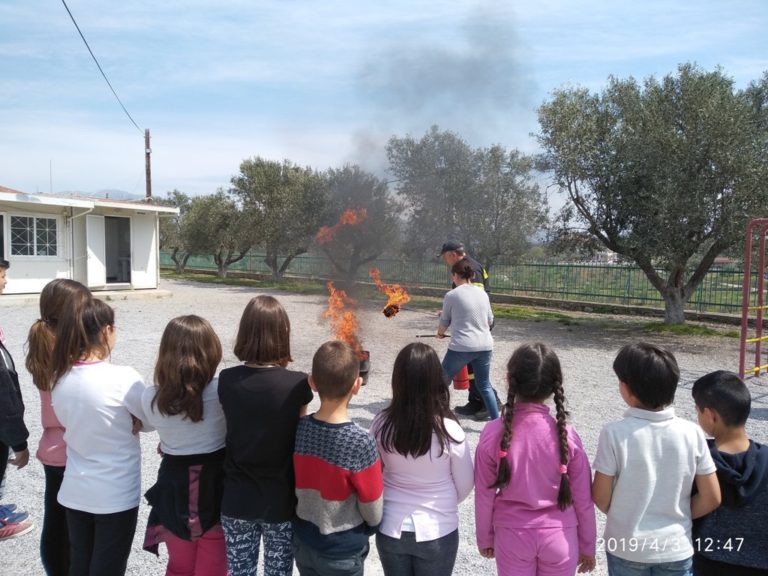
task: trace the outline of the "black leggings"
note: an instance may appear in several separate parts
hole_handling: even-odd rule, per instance
[[[40,544],[41,561],[48,576],[67,576],[69,569],[69,556],[70,546],[67,523],[66,510],[56,499],[63,480],[65,468],[56,466],[44,465],[45,479],[44,513]]]
[[[70,540],[70,563],[69,576],[123,576],[126,570],[137,523],[138,507],[126,511],[110,514],[93,514],[66,508],[67,521]]]

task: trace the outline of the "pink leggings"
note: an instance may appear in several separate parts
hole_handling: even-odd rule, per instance
[[[507,528],[494,526],[495,537],[494,547],[498,576],[573,576],[576,572],[579,554],[577,528],[557,528],[523,529]]]
[[[164,538],[168,551],[169,558],[166,576],[227,576],[226,552],[223,531],[220,525],[216,525],[194,541],[190,541],[179,538],[168,532]]]

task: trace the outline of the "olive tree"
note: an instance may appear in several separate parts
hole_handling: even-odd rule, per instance
[[[306,253],[319,226],[325,208],[327,183],[322,175],[308,167],[302,168],[286,160],[279,162],[256,157],[242,161],[240,168],[240,173],[232,178],[231,193],[238,198],[257,241],[265,250],[265,261],[271,270],[275,279],[280,280],[293,259],[300,254]]]
[[[509,151],[499,145],[488,148],[473,148],[456,134],[433,126],[419,141],[410,136],[390,138],[387,148],[390,167],[399,197],[405,207],[407,245],[414,256],[433,252],[448,236],[461,240],[472,254],[489,267],[501,258],[513,260],[527,249],[530,239],[545,219],[546,201],[532,178],[533,161],[516,150]]]
[[[540,135],[544,164],[551,170],[558,185],[565,191],[579,223],[607,248],[636,262],[665,301],[665,322],[672,324],[684,323],[684,306],[718,255],[741,240],[746,220],[762,211],[768,201],[766,140],[765,110],[767,76],[744,92],[734,89],[733,81],[720,70],[708,72],[686,63],[660,80],[650,77],[641,84],[634,79],[609,78],[607,87],[599,94],[580,87],[559,90],[539,109]]]

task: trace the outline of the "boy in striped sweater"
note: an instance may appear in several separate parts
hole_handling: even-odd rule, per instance
[[[381,521],[383,506],[383,486],[381,464],[374,439],[364,430],[349,420],[347,410],[351,398],[359,391],[362,381],[359,375],[359,360],[351,346],[339,341],[330,341],[322,345],[314,355],[309,384],[319,395],[321,404],[317,412],[301,419],[298,426],[293,460],[295,472],[297,507],[294,523],[294,551],[296,564],[302,576],[363,576],[365,559],[369,550],[369,537]]]

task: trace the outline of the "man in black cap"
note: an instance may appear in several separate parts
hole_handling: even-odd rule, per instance
[[[474,271],[472,283],[490,293],[489,275],[482,265],[467,254],[464,246],[460,241],[450,240],[442,245],[440,255],[449,269],[458,261],[465,260],[469,262]],[[456,407],[454,411],[458,414],[468,416],[473,416],[478,420],[486,420],[490,418],[489,414],[482,399],[475,386],[474,374],[471,365],[468,365],[469,383],[469,390],[468,401],[466,405]],[[498,395],[494,388],[494,393],[499,404]]]

